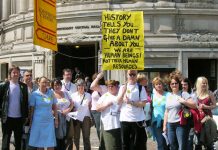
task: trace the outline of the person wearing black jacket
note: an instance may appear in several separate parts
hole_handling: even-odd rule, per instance
[[[28,120],[28,92],[26,84],[23,83],[19,81],[20,73],[20,68],[16,66],[12,66],[9,70],[9,76],[10,80],[2,83],[0,85],[0,107],[1,113],[2,133],[3,134],[2,141],[2,150],[9,150],[10,139],[11,137],[12,132],[14,132],[15,144],[15,150],[21,150],[21,144],[22,138],[23,126]]]

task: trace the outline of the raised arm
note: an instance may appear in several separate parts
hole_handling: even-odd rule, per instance
[[[96,91],[101,92],[101,89],[98,83],[101,78],[103,78],[104,74],[103,72],[100,72],[97,76],[95,80],[91,83],[90,89]]]

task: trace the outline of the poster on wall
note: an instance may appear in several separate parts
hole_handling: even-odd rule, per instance
[[[102,36],[103,34],[102,43],[102,70],[144,70],[144,30],[143,11],[102,11]]]

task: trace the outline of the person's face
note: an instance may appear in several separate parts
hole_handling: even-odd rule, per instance
[[[163,91],[163,84],[161,82],[157,82],[154,86],[155,90],[161,92],[159,91]]]
[[[84,93],[85,91],[85,86],[84,85],[81,85],[77,86],[77,88],[79,93]]]
[[[112,95],[116,95],[118,91],[118,87],[114,85],[113,86],[112,84],[107,86],[108,88],[108,92],[112,94]]]
[[[46,89],[47,88],[48,80],[46,78],[42,78],[39,82],[39,88],[42,89]]]
[[[170,85],[171,88],[173,92],[178,92],[179,90],[179,84],[176,80],[172,79]]]
[[[54,91],[59,91],[57,92],[61,91],[62,86],[59,84],[58,85],[55,81],[54,86]]]
[[[32,82],[32,73],[29,72],[25,72],[24,75],[23,79],[25,83],[28,83]]]
[[[207,88],[207,84],[208,84],[204,79],[201,84],[201,86],[202,90],[206,90]]]
[[[143,86],[147,86],[147,81],[148,80],[144,79],[142,80],[141,80],[140,84]]]
[[[13,80],[17,80],[18,82],[20,75],[20,71],[16,69],[13,69],[11,73],[10,74],[10,78]]]
[[[72,79],[72,73],[70,72],[64,72],[63,79],[66,81],[71,81]]]
[[[182,90],[186,92],[188,92],[188,87],[189,89],[188,84],[188,83],[183,81],[181,82],[182,88]]]
[[[136,81],[137,77],[136,79],[137,73],[137,71],[132,70],[128,70],[127,75],[128,81],[132,82],[136,82]]]

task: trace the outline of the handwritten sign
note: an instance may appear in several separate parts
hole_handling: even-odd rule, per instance
[[[34,44],[37,45],[53,50],[57,51],[57,30],[56,11],[56,0],[34,0],[34,23]]]
[[[102,14],[102,32],[103,36],[102,43],[102,61],[103,65],[102,69],[105,70],[144,70],[144,29],[143,12],[135,11],[131,12],[127,11],[104,11]]]

